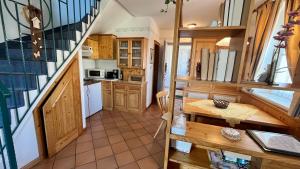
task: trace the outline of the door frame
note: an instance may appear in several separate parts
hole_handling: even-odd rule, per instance
[[[152,104],[155,103],[156,103],[156,95],[159,89],[158,88],[158,84],[159,68],[160,56],[161,56],[160,52],[161,46],[159,42],[155,40],[154,41],[154,56],[153,61],[154,59],[153,64],[153,77],[152,82],[153,80],[152,89]]]
[[[79,68],[79,59],[80,55],[77,53],[76,55],[63,71],[55,81],[50,87],[45,94],[38,103],[36,107],[35,107],[33,111],[34,123],[36,134],[37,141],[38,145],[39,157],[33,161],[37,163],[42,160],[48,158],[48,154],[47,147],[45,131],[44,125],[43,114],[42,108],[44,104],[55,89],[66,73],[71,67],[71,66],[77,62],[78,70]],[[78,131],[79,135],[84,131],[82,117],[82,113],[80,113],[80,117],[78,120],[78,126],[81,126]],[[82,111],[82,105],[80,104],[81,109],[79,110]],[[80,74],[77,75],[80,76]]]

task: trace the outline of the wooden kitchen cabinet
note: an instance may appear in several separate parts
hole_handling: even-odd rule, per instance
[[[131,83],[125,82],[115,82],[114,84],[113,82],[114,94],[114,104],[113,109],[117,111],[130,112],[140,113],[144,111],[146,108],[146,82],[145,82],[138,84]]]
[[[114,85],[114,108],[119,109],[117,110],[122,110],[126,109],[126,86],[124,85]]]
[[[115,35],[109,34],[100,34],[102,35],[98,35],[99,49],[99,59],[103,59],[112,60],[116,59],[117,47],[117,40]]]
[[[117,51],[117,40],[115,35],[109,34],[92,34],[94,35],[90,35],[84,44],[93,48],[93,54],[91,58],[92,59],[99,59],[112,60],[116,59]]]
[[[128,90],[127,93],[127,101],[128,99],[127,106],[127,110],[130,112],[139,112],[137,111],[141,110],[141,105],[142,107],[141,100],[141,93],[140,91],[132,90]]]
[[[90,59],[98,59],[99,50],[97,49],[99,49],[98,46],[98,41],[94,39],[96,38],[92,37],[94,38],[90,37],[92,38],[87,38],[85,42],[84,43],[85,47],[86,46],[92,47],[93,53],[90,57]]]
[[[144,69],[146,68],[147,54],[147,39],[145,38],[118,38],[118,66],[121,68],[137,68]]]
[[[102,96],[103,106],[103,110],[111,110],[109,111],[113,110],[113,95],[112,82],[110,81],[102,81]]]

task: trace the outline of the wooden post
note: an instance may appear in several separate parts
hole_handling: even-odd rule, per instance
[[[251,21],[252,13],[254,9],[255,4],[254,1],[255,0],[251,0],[248,14],[247,23],[247,28],[245,33],[243,45],[242,52],[240,60],[240,65],[238,73],[237,83],[239,84],[241,83],[244,69],[244,64],[246,56],[245,57],[246,53],[248,38],[250,33]]]
[[[173,46],[172,63],[171,72],[170,87],[169,96],[169,100],[168,111],[172,114],[170,119],[167,121],[166,136],[165,152],[164,159],[164,169],[167,169],[168,165],[168,161],[170,138],[170,131],[172,122],[172,118],[174,111],[175,94],[176,90],[176,84],[175,79],[176,81],[177,67],[178,59],[179,43],[180,39],[179,34],[179,30],[181,19],[182,8],[183,0],[177,0],[176,3],[176,8],[174,29]]]

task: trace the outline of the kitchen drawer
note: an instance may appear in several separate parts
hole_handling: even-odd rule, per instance
[[[114,89],[118,90],[117,89],[125,90],[126,89],[126,85],[122,84],[114,84]]]
[[[127,86],[127,89],[130,90],[135,90],[140,91],[141,90],[141,86],[139,85],[133,85],[131,84]]]

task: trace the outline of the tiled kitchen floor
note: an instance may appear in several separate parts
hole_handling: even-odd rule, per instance
[[[81,136],[75,141],[70,144],[53,158],[41,162],[36,166],[32,168],[34,169],[104,169],[155,169],[163,167],[163,157],[165,140],[164,137],[164,132],[162,129],[154,141],[152,137],[161,121],[160,118],[160,114],[156,105],[150,107],[147,111],[142,114],[135,114],[116,112],[102,111],[97,113],[87,120],[87,128]]]

